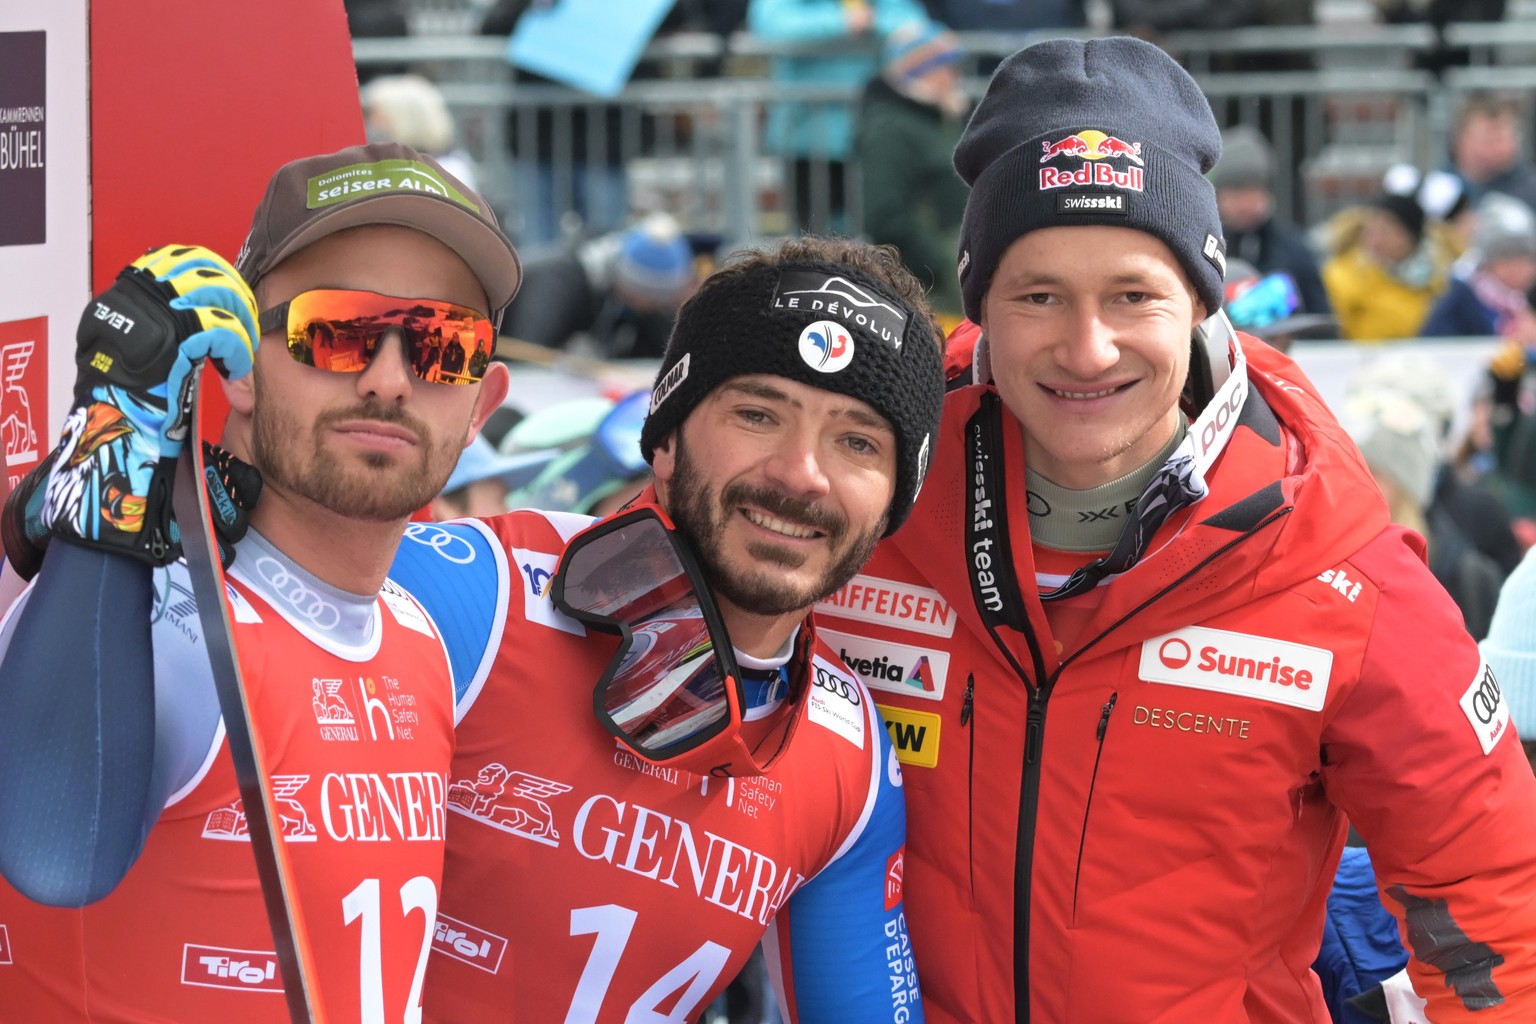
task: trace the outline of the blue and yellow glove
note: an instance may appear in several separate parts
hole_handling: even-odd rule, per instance
[[[89,302],[77,331],[77,371],[73,406],[63,428],[39,513],[39,521],[52,535],[160,565],[174,560],[179,553],[171,512],[171,488],[175,461],[189,436],[196,375],[189,372],[200,359],[211,359],[223,375],[236,380],[250,370],[259,334],[255,298],[236,270],[210,250],[193,246],[168,246],[153,250],[122,271],[113,286]]]

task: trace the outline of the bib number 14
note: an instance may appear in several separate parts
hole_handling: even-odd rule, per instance
[[[593,1024],[597,1020],[638,916],[634,910],[612,904],[574,909],[571,913],[571,936],[596,935],[592,950],[583,970],[564,1024]],[[730,950],[714,942],[706,940],[697,950],[666,973],[642,993],[628,1009],[624,1024],[683,1024],[694,1019],[701,1003],[714,985],[729,960]],[[664,1011],[659,1007],[669,1004],[671,1009]]]

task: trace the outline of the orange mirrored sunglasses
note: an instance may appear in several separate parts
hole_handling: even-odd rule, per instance
[[[395,328],[404,342],[409,363],[418,378],[426,382],[454,385],[474,384],[482,379],[494,353],[495,331],[488,316],[471,308],[437,300],[399,298],[362,290],[312,289],[260,314],[259,322],[262,333],[285,329],[288,352],[301,364],[339,373],[359,373],[369,365],[386,333]]]

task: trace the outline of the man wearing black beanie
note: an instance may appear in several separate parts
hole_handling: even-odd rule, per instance
[[[1536,1020],[1536,788],[1496,682],[1422,558],[1422,539],[1394,526],[1355,448],[1296,365],[1255,339],[1235,333],[1220,311],[1225,254],[1213,190],[1206,177],[1220,154],[1219,129],[1195,81],[1160,49],[1132,38],[1040,42],[1001,63],[955,152],[955,167],[971,187],[957,263],[967,314],[981,329],[968,381],[948,394],[930,476],[905,530],[883,543],[861,574],[820,606],[822,629],[876,693],[907,773],[906,899],[929,1022],[1292,1022],[1330,1019],[1312,965],[1347,824],[1369,843],[1383,895],[1413,954],[1409,976],[1435,1022]]]

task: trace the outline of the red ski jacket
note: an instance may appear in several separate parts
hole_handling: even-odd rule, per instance
[[[1196,445],[1221,446],[1192,509],[1155,527],[1139,561],[1097,585],[1097,608],[1069,646],[1056,641],[1046,617],[1032,554],[1021,429],[988,385],[972,385],[950,393],[933,469],[910,521],[843,590],[819,606],[822,635],[873,690],[908,771],[907,905],[929,1021],[1174,1024],[1328,1022],[1312,964],[1319,945],[1327,896],[1349,821],[1369,843],[1386,906],[1401,920],[1414,983],[1436,1023],[1536,1021],[1536,787],[1496,685],[1450,599],[1425,568],[1421,539],[1393,526],[1357,450],[1291,361],[1247,337],[1248,384],[1227,393],[1228,407],[1192,425]]]

